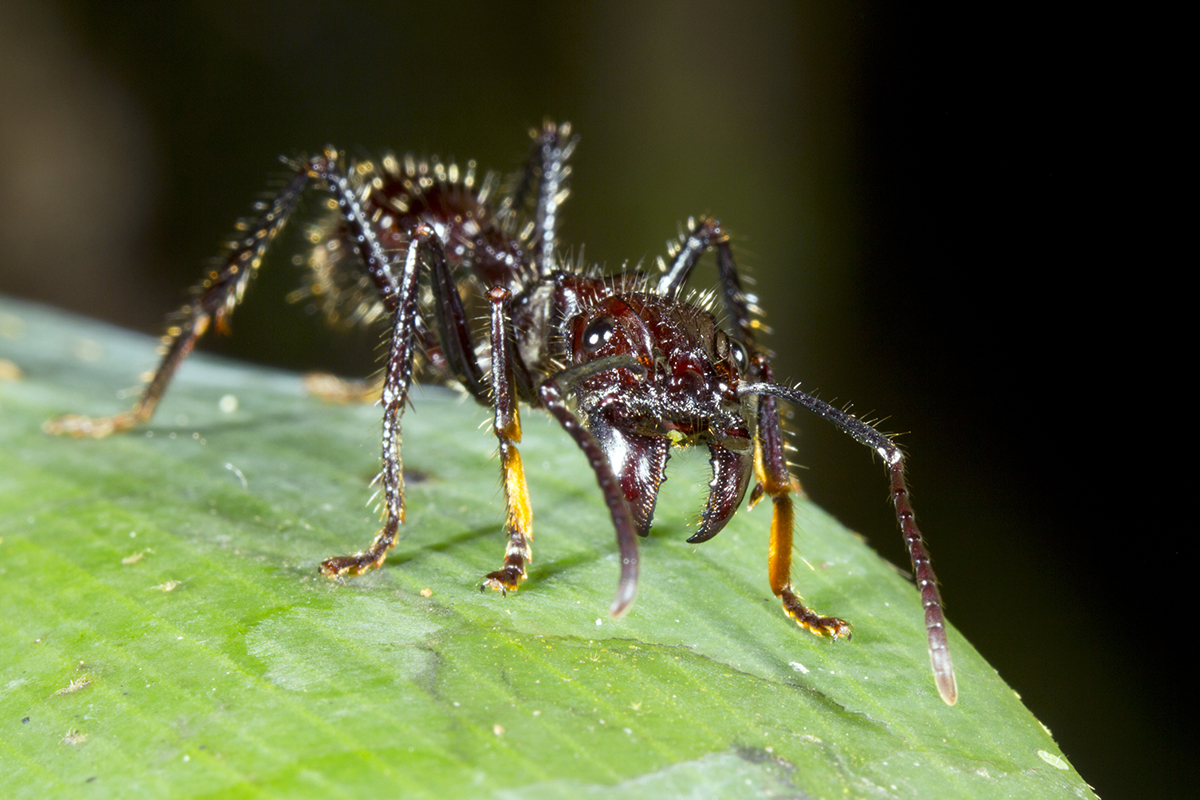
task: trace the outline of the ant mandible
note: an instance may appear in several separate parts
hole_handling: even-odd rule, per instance
[[[561,262],[556,251],[559,210],[567,195],[568,161],[576,142],[567,123],[532,130],[533,145],[522,178],[494,205],[497,180],[490,174],[477,184],[473,161],[464,172],[451,162],[386,159],[347,164],[332,146],[315,156],[285,160],[293,175],[272,200],[255,205],[256,216],[241,220],[222,260],[193,290],[192,298],[171,321],[163,341],[163,359],[132,410],[107,418],[64,416],[45,423],[48,433],[102,437],[149,420],[177,369],[209,326],[227,332],[229,316],[307,187],[315,183],[333,195],[329,213],[311,232],[312,293],[329,317],[361,322],[389,319],[393,331],[382,387],[382,458],[383,526],[366,550],[325,560],[319,569],[329,578],[360,574],[382,565],[404,519],[400,424],[419,351],[436,377],[457,386],[493,411],[505,498],[507,543],[503,566],[485,577],[483,586],[504,592],[517,589],[531,560],[532,514],[520,454],[519,401],[547,410],[585,453],[611,513],[621,558],[620,579],[610,613],[621,616],[634,600],[638,579],[638,536],[647,536],[671,446],[707,445],[713,476],[698,530],[686,541],[700,543],[717,536],[739,507],[754,474],[751,504],[768,494],[774,503],[767,571],[771,588],[792,620],[818,635],[851,636],[847,622],[806,609],[790,582],[794,486],[785,458],[777,398],[813,411],[880,455],[888,471],[891,496],[921,594],[935,683],[944,702],[955,704],[957,693],[939,590],[905,486],[904,455],[885,433],[836,408],[774,380],[768,352],[759,342],[756,298],[744,292],[725,229],[715,219],[692,220],[656,276],[632,269],[612,276]],[[707,304],[680,297],[700,256],[715,249],[719,288],[730,331],[722,330]],[[491,311],[487,335],[472,330],[466,304],[483,301]]]

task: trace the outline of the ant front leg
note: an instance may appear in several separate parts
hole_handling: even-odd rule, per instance
[[[716,249],[720,291],[727,312],[734,325],[736,337],[752,350],[756,347],[756,332],[767,331],[760,319],[762,312],[754,296],[744,292],[727,234],[719,220],[703,217],[698,222],[689,220],[689,230],[677,244],[672,245],[673,260],[657,283],[656,294],[673,298],[678,297],[701,256],[710,249]]]
[[[518,404],[514,381],[511,320],[509,314],[510,292],[502,287],[494,287],[487,293],[491,307],[491,352],[492,402],[494,409],[493,430],[498,440],[503,484],[506,502],[506,530],[508,538],[503,568],[488,574],[480,588],[489,588],[503,592],[515,590],[526,577],[526,564],[532,561],[532,514],[527,485],[517,444],[521,438]]]
[[[762,397],[769,395],[785,399],[824,418],[862,444],[872,449],[883,458],[889,477],[890,493],[904,540],[909,553],[924,610],[929,653],[936,686],[945,704],[954,705],[957,699],[956,679],[948,646],[943,605],[927,547],[917,524],[905,477],[905,456],[889,436],[853,416],[795,388],[779,386],[768,379],[760,383],[742,383],[738,390],[740,396],[758,395]]]
[[[236,227],[239,239],[232,243],[220,269],[214,269],[192,291],[193,299],[171,319],[160,350],[163,358],[132,410],[107,417],[90,417],[72,414],[49,420],[42,427],[49,434],[99,438],[127,430],[150,419],[175,373],[204,333],[214,324],[219,332],[229,333],[228,318],[242,299],[251,277],[256,273],[270,244],[287,222],[309,180],[307,169],[300,169],[271,203],[261,203],[256,206],[261,215],[253,220],[241,220]]]
[[[759,483],[752,492],[752,505],[764,492],[772,497],[774,509],[769,557],[769,578],[772,591],[781,598],[786,612],[801,626],[819,635],[850,636],[850,625],[839,618],[819,616],[805,607],[791,585],[790,574],[794,513],[791,495],[795,489],[785,457],[776,397],[783,398],[818,414],[882,456],[887,467],[893,505],[908,550],[924,608],[929,652],[936,685],[943,701],[952,706],[957,700],[957,687],[946,634],[942,602],[926,545],[918,528],[905,479],[904,455],[888,436],[848,414],[802,392],[775,385],[767,352],[755,343],[755,332],[763,329],[754,297],[744,292],[727,237],[716,220],[705,219],[693,227],[682,243],[672,266],[659,281],[659,293],[674,296],[682,288],[700,255],[709,247],[716,249],[719,281],[724,304],[737,333],[750,352],[749,362],[738,393],[743,396],[759,394],[755,466]]]
[[[781,598],[785,612],[801,626],[818,635],[830,635],[834,638],[850,638],[850,625],[840,618],[820,616],[803,605],[790,580],[794,522],[794,505],[792,497],[796,487],[786,460],[782,429],[775,398],[763,394],[758,400],[757,418],[758,424],[755,440],[755,472],[758,483],[752,492],[751,506],[766,493],[772,498],[773,508],[768,564],[769,582],[774,595]],[[684,287],[700,257],[710,249],[716,250],[718,275],[721,296],[737,337],[750,352],[744,375],[747,380],[771,383],[773,379],[768,353],[756,343],[756,333],[764,330],[755,298],[744,292],[727,234],[718,220],[704,218],[690,224],[688,231],[679,244],[671,264],[659,280],[657,294],[676,298]]]
[[[752,497],[752,503],[765,492],[772,499],[773,509],[768,560],[769,584],[775,596],[781,598],[785,612],[800,626],[819,636],[830,635],[835,639],[851,637],[850,625],[841,618],[820,616],[805,606],[790,581],[794,523],[794,506],[792,496],[795,489],[786,459],[781,425],[775,398],[763,395],[758,398],[758,430],[755,441],[755,469],[758,482]],[[773,381],[770,364],[765,355],[758,353],[751,357],[749,372],[755,379],[768,383]]]

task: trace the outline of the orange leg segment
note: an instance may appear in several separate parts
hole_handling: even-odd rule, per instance
[[[508,310],[510,295],[507,289],[498,287],[490,290],[488,297],[491,307],[491,355],[494,416],[493,430],[499,442],[502,478],[506,502],[506,531],[508,539],[503,567],[486,575],[480,590],[488,588],[505,593],[515,590],[526,577],[526,565],[532,561],[532,511],[521,457],[516,445],[522,438],[510,353],[512,334]]]

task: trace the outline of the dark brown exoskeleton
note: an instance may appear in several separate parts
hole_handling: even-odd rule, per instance
[[[622,568],[611,614],[621,616],[634,600],[638,577],[638,537],[647,535],[671,446],[706,445],[713,476],[699,528],[687,541],[704,542],[719,534],[741,504],[753,476],[752,502],[768,494],[774,503],[768,565],[770,587],[792,619],[815,634],[849,638],[850,626],[840,618],[820,616],[805,607],[790,583],[794,485],[786,463],[777,397],[815,412],[882,456],[890,478],[891,495],[922,597],[935,682],[944,702],[954,704],[957,694],[937,584],[904,484],[904,456],[885,433],[807,394],[774,382],[767,352],[758,342],[755,298],[743,291],[726,232],[715,219],[693,221],[654,276],[633,270],[614,276],[562,265],[556,254],[558,211],[567,194],[568,160],[574,145],[569,126],[547,123],[538,131],[522,179],[495,205],[493,177],[476,184],[473,168],[407,159],[345,165],[332,147],[317,156],[286,161],[293,175],[272,201],[256,205],[256,217],[243,220],[219,268],[209,273],[166,331],[163,360],[132,411],[105,418],[65,416],[46,423],[48,433],[101,437],[149,420],[175,371],[210,324],[223,330],[270,243],[283,227],[307,186],[313,183],[331,193],[336,209],[312,232],[313,291],[329,316],[391,322],[391,346],[383,379],[382,528],[364,551],[323,561],[320,571],[331,577],[361,574],[382,564],[405,517],[399,430],[418,351],[428,358],[430,371],[493,409],[507,510],[504,566],[486,576],[483,586],[506,592],[519,587],[531,558],[532,516],[520,454],[519,402],[547,409],[586,454],[614,522]],[[716,252],[719,292],[730,327],[722,328],[706,306],[681,299],[698,258],[711,249]],[[490,310],[490,328],[483,336],[471,328],[470,305],[485,304]]]

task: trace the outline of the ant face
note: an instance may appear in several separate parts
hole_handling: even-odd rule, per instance
[[[622,426],[642,433],[667,435],[676,442],[717,441],[738,447],[742,439],[748,446],[753,437],[754,401],[737,393],[749,358],[744,347],[722,331],[711,314],[695,306],[669,302],[653,295],[628,294],[608,297],[590,307],[571,322],[573,363],[579,365],[610,356],[630,356],[643,367],[644,373],[623,369],[604,371],[582,382],[588,391],[581,392],[580,410],[587,416],[599,414]]]

